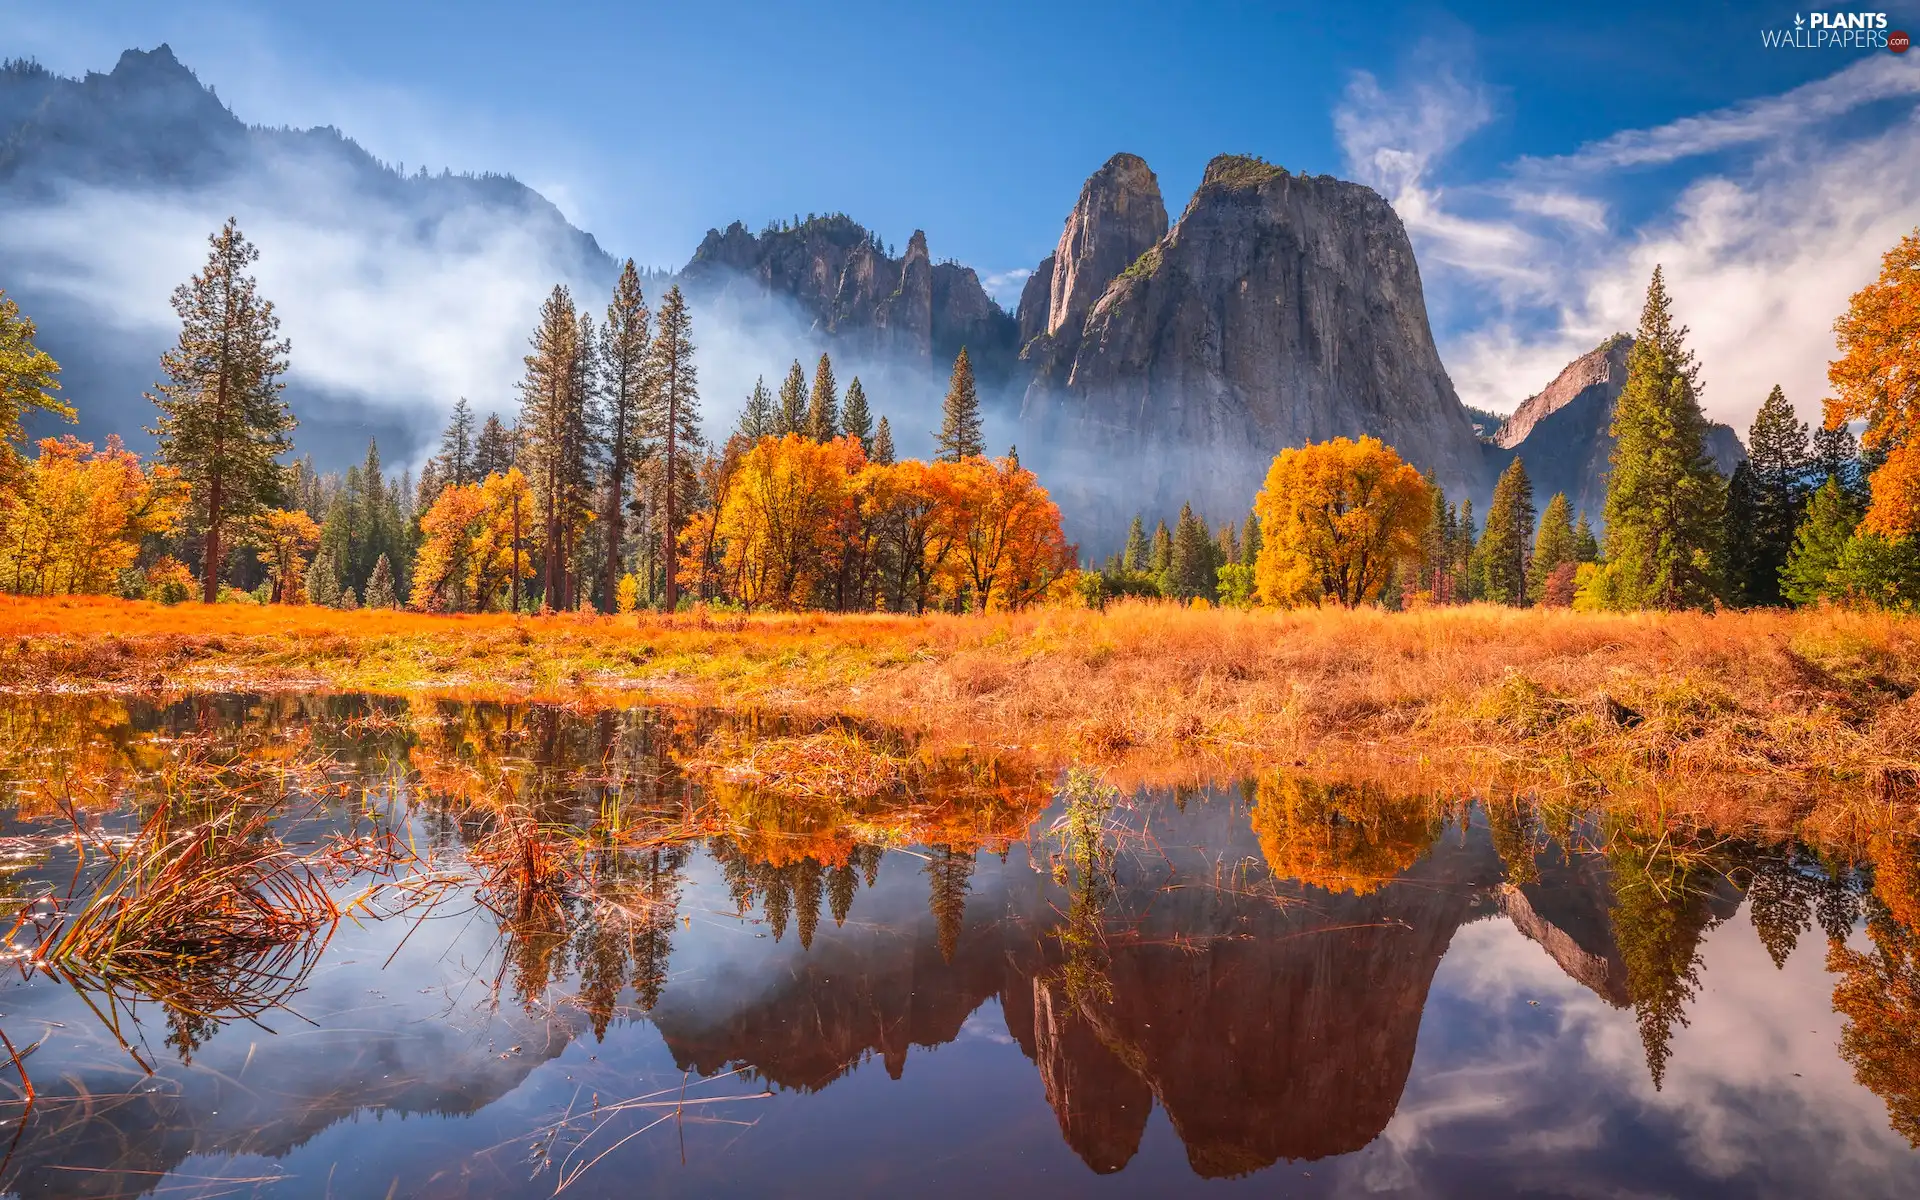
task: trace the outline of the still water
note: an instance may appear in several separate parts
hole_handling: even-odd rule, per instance
[[[0,1051],[0,1191],[21,1196],[1173,1195],[1920,1195],[1920,953],[1897,870],[1800,847],[1654,837],[1549,807],[1468,804],[1276,777],[1213,790],[1119,795],[1089,776],[1040,777],[1012,762],[915,767],[892,791],[768,793],[754,772],[713,767],[796,734],[639,710],[606,713],[441,702],[286,696],[210,698],[157,707],[100,699],[10,701],[0,711],[5,906],[26,913],[0,993],[0,1020],[36,1093],[23,1123],[20,1076]],[[342,854],[323,882],[336,898],[375,897],[270,966],[266,1006],[158,971],[35,971],[25,953],[86,901],[156,813],[272,808],[279,837],[309,852],[342,835],[399,849],[406,866]],[[503,882],[504,812],[520,813],[564,870],[536,897]]]

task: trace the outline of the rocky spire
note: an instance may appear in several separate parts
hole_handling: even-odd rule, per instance
[[[1082,321],[1111,281],[1166,235],[1169,222],[1156,177],[1142,158],[1125,152],[1113,156],[1087,180],[1066,223],[1052,262],[1046,333],[1058,337],[1064,331],[1076,336]]]

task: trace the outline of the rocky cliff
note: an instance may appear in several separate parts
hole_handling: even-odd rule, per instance
[[[876,235],[841,213],[765,228],[756,236],[737,221],[723,230],[710,230],[678,277],[695,302],[727,296],[751,300],[780,296],[794,302],[823,344],[857,353],[896,357],[930,372],[944,372],[962,345],[968,346],[978,373],[990,381],[1004,378],[1014,365],[1017,323],[990,299],[972,268],[931,259],[925,232],[916,229],[900,257],[891,256]]]
[[[1028,440],[1072,448],[1076,461],[1058,474],[1062,501],[1080,521],[1104,529],[1137,509],[1167,510],[1190,498],[1208,515],[1230,519],[1247,510],[1273,455],[1282,448],[1341,435],[1379,435],[1455,493],[1483,494],[1488,476],[1486,455],[1435,351],[1412,247],[1393,209],[1370,188],[1321,176],[1295,175],[1255,159],[1225,155],[1209,163],[1200,186],[1174,227],[1102,283],[1097,279],[1151,228],[1150,173],[1117,158],[1089,182],[1053,260],[1047,332],[1024,351],[1034,375],[1022,405]],[[1080,317],[1077,305],[1096,289],[1099,295]]]
[[[1626,383],[1628,357],[1635,340],[1618,333],[1569,364],[1543,390],[1522,402],[1494,435],[1494,445],[1500,470],[1516,454],[1524,462],[1540,509],[1555,492],[1564,492],[1576,513],[1585,511],[1596,530],[1602,529],[1607,477],[1614,443],[1610,431],[1614,405]],[[1708,451],[1722,474],[1730,474],[1746,454],[1734,429],[1716,422],[1709,427]]]

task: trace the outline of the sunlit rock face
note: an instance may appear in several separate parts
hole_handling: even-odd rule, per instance
[[[1187,498],[1208,515],[1226,516],[1246,509],[1278,450],[1336,436],[1378,435],[1456,494],[1483,489],[1487,458],[1435,350],[1414,253],[1399,218],[1379,195],[1359,184],[1289,172],[1251,159],[1223,155],[1209,164],[1200,186],[1171,230],[1099,283],[1098,299],[1081,308],[1097,277],[1119,257],[1084,252],[1071,264],[1066,256],[1073,247],[1124,244],[1150,227],[1145,216],[1121,223],[1103,240],[1100,216],[1131,197],[1130,213],[1147,208],[1145,187],[1089,181],[1092,203],[1083,195],[1053,260],[1047,334],[1025,350],[1034,372],[1023,413],[1035,440],[1056,440],[1086,452],[1088,477],[1068,501],[1087,516],[1112,524],[1114,505],[1169,509]],[[1097,477],[1103,462],[1114,477]]]

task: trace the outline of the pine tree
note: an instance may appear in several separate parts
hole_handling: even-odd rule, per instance
[[[1858,523],[1860,510],[1837,476],[1830,475],[1812,497],[1796,533],[1795,542],[1781,574],[1781,590],[1786,599],[1797,605],[1810,604],[1829,593],[1829,579]]]
[[[1774,606],[1782,602],[1779,580],[1810,492],[1809,479],[1815,463],[1807,424],[1799,420],[1779,385],[1775,385],[1760,408],[1749,430],[1747,466],[1749,470],[1751,544],[1740,561],[1728,564],[1737,574],[1745,603]]]
[[[836,382],[830,358],[824,352],[817,363],[806,415],[806,434],[816,442],[828,442],[839,436],[839,405]]]
[[[1634,605],[1670,609],[1710,606],[1718,590],[1715,577],[1726,488],[1705,450],[1707,425],[1698,402],[1697,364],[1685,343],[1688,329],[1675,323],[1661,268],[1655,267],[1636,340],[1628,360],[1628,378],[1615,407],[1611,430],[1614,441],[1606,500],[1608,558],[1620,577],[1623,598]]]
[[[1167,573],[1171,596],[1184,601],[1199,597],[1211,599],[1216,581],[1208,536],[1203,522],[1197,518],[1189,504],[1183,504],[1174,531]]]
[[[259,297],[255,280],[246,271],[260,256],[231,220],[209,238],[210,254],[204,269],[174,291],[171,303],[182,324],[176,345],[162,356],[161,365],[169,380],[148,397],[158,408],[157,436],[159,459],[177,469],[190,487],[198,524],[203,532],[203,601],[217,600],[229,527],[281,503],[287,474],[278,457],[290,448],[295,421],[281,396],[290,344],[278,336],[279,321],[271,302]]]
[[[1446,603],[1452,600],[1448,557],[1450,548],[1451,528],[1450,524],[1451,510],[1443,489],[1431,470],[1426,477],[1433,499],[1433,512],[1422,540],[1419,586],[1428,592],[1435,603]]]
[[[316,554],[307,571],[306,581],[309,603],[327,607],[341,607],[342,589],[337,565],[330,551],[323,546]]]
[[[884,415],[880,418],[874,434],[872,448],[869,456],[872,462],[882,465],[893,465],[896,460],[896,454],[888,418]]]
[[[930,909],[936,921],[937,943],[944,961],[951,962],[956,951],[958,938],[963,926],[966,902],[975,861],[972,855],[945,845],[930,846],[926,872],[930,880]]]
[[[1244,562],[1251,566],[1256,562],[1261,549],[1263,539],[1261,526],[1256,513],[1250,512],[1244,524],[1241,538],[1242,556]]]
[[[1548,581],[1557,567],[1577,561],[1577,537],[1571,521],[1570,506],[1564,493],[1555,493],[1541,517],[1532,552],[1528,580],[1528,594],[1533,603],[1540,603],[1545,596]]]
[[[443,432],[437,461],[440,466],[439,476],[446,486],[463,486],[476,481],[475,466],[474,420],[471,408],[465,397],[460,397],[453,408],[448,425]]]
[[[806,430],[807,383],[803,369],[795,359],[781,387],[778,425],[775,431],[776,436],[785,436],[789,434],[804,434]]]
[[[1864,509],[1870,498],[1866,471],[1861,461],[1860,444],[1850,428],[1844,425],[1829,427],[1823,424],[1812,433],[1814,486],[1828,478],[1835,478],[1860,508]]]
[[[1173,544],[1171,535],[1164,521],[1158,521],[1150,545],[1148,565],[1151,573],[1158,579],[1163,581],[1167,579],[1172,562]]]
[[[1122,569],[1131,572],[1143,572],[1147,570],[1149,553],[1142,516],[1136,514],[1132,521],[1120,563]]]
[[[1760,564],[1761,554],[1757,524],[1757,503],[1753,469],[1750,459],[1739,462],[1729,480],[1723,513],[1720,571],[1724,598],[1731,606],[1746,607],[1765,603],[1765,573]],[[1776,566],[1773,587],[1777,593],[1778,582]]]
[[[393,569],[387,556],[383,554],[376,563],[366,589],[365,606],[369,608],[392,609],[398,605]]]
[[[1495,603],[1524,606],[1528,603],[1528,570],[1529,544],[1533,540],[1536,515],[1530,482],[1521,459],[1517,456],[1498,479],[1488,512],[1486,527],[1479,544],[1479,554],[1485,570],[1484,598]]]
[[[671,612],[677,605],[678,591],[676,546],[680,525],[688,514],[681,504],[697,485],[691,465],[701,445],[697,379],[690,316],[680,289],[675,284],[661,303],[657,318],[657,331],[650,358],[653,402],[647,432],[661,447],[664,482],[663,516],[660,527],[665,607]]]
[[[616,612],[626,530],[626,488],[631,472],[648,451],[642,419],[652,381],[649,358],[652,336],[652,320],[633,259],[626,260],[607,309],[604,329],[600,341],[600,377],[602,392],[600,441],[607,455],[607,471],[601,491],[605,549],[601,585],[601,611]]]
[[[16,444],[24,440],[22,417],[30,410],[39,410],[72,420],[74,410],[57,396],[60,365],[36,344],[37,330],[33,321],[22,315],[16,303],[0,291],[0,460],[13,463]]]
[[[476,479],[483,479],[492,474],[503,474],[517,464],[517,434],[503,423],[496,414],[490,414],[484,423],[476,440],[473,471]]]
[[[778,421],[773,399],[761,376],[756,378],[754,389],[749,395],[737,428],[737,434],[753,444],[763,438],[774,434]]]
[[[534,517],[540,534],[544,603],[560,611],[570,607],[568,567],[590,498],[586,451],[589,413],[583,365],[592,348],[582,344],[583,321],[575,314],[569,290],[557,284],[541,309],[540,322],[531,340],[533,352],[525,357],[526,374],[520,385],[522,450],[532,490]]]
[[[955,361],[944,403],[942,428],[937,435],[937,460],[957,463],[969,457],[984,456],[984,449],[980,413],[969,352],[963,345]]]
[[[863,386],[856,375],[850,382],[846,394],[841,419],[842,430],[846,435],[858,438],[871,459],[874,439],[873,420]]]
[[[1575,553],[1576,561],[1582,563],[1592,563],[1597,561],[1599,556],[1599,546],[1586,513],[1582,509],[1575,530]]]

